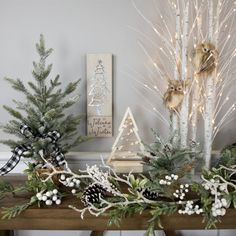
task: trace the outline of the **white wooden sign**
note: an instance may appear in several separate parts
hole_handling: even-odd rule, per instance
[[[111,137],[113,132],[112,119],[112,54],[87,54],[87,132],[88,136],[95,137]]]

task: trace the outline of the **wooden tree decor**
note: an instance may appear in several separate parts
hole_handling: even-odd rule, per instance
[[[144,152],[144,147],[142,143],[138,133],[138,129],[132,113],[129,107],[128,107],[119,128],[119,133],[113,145],[111,154],[108,160],[108,164],[114,167],[116,172],[125,173],[132,171],[135,172],[143,172],[143,166],[141,162],[141,157],[137,155]]]

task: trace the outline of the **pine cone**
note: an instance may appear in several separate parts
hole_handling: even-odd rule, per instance
[[[101,199],[105,197],[106,190],[100,185],[98,184],[94,184],[89,186],[84,190],[81,200],[84,204],[86,207],[90,202],[90,204],[99,203]]]
[[[143,190],[142,188],[138,188],[137,191],[139,192],[143,191],[142,194],[146,199],[155,201],[156,200],[158,199],[158,193],[154,191],[150,190],[150,188],[146,188]]]

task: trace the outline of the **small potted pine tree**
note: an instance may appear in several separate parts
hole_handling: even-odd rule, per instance
[[[5,78],[11,85],[13,89],[22,93],[25,97],[25,101],[13,100],[16,105],[14,108],[7,106],[3,106],[10,114],[13,118],[6,124],[1,126],[4,132],[15,135],[18,139],[1,140],[1,143],[10,146],[13,150],[13,155],[28,158],[34,159],[34,167],[44,163],[38,152],[43,150],[44,159],[59,166],[62,164],[64,156],[71,148],[83,142],[86,138],[78,134],[77,129],[82,117],[81,115],[66,114],[66,110],[76,103],[78,99],[78,94],[71,97],[75,91],[80,81],[71,82],[62,90],[58,75],[53,79],[49,79],[52,68],[52,64],[47,65],[46,60],[52,53],[52,49],[46,49],[43,35],[40,35],[40,41],[36,45],[37,52],[39,55],[39,62],[33,62],[33,69],[32,74],[35,81],[29,81],[27,86],[19,79]],[[14,163],[8,163],[8,166],[3,168],[6,173],[10,171],[11,167],[14,168]]]

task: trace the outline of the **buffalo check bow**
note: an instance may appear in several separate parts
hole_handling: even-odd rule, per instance
[[[15,168],[21,159],[22,155],[27,151],[32,150],[32,146],[20,145],[15,148],[12,152],[13,153],[11,157],[5,165],[1,168],[0,169],[0,176],[6,175],[8,173]],[[66,164],[66,162],[64,154],[62,153],[57,145],[57,142],[61,136],[59,132],[55,131],[50,131],[43,137],[45,138],[49,138],[51,142],[55,145],[55,151],[52,156],[53,160],[53,164],[54,162],[56,166],[62,166]],[[20,125],[20,132],[27,138],[33,137],[37,137],[37,135],[34,135],[31,128],[25,124]]]

